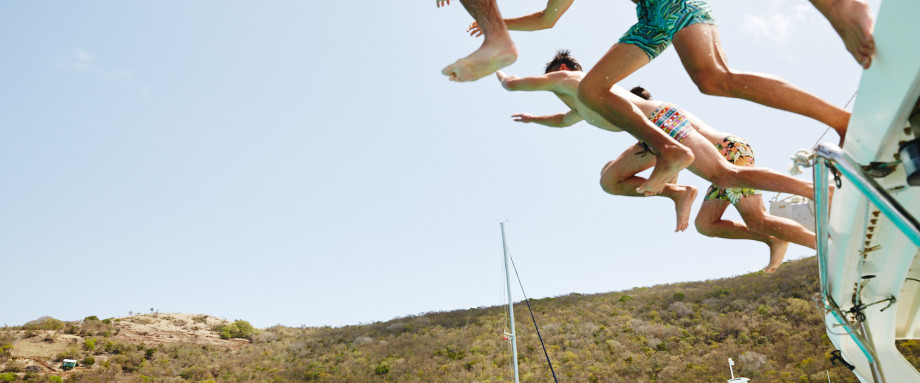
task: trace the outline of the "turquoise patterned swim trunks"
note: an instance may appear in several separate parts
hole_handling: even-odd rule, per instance
[[[618,42],[639,46],[648,56],[651,61],[669,46],[675,34],[685,27],[697,23],[715,24],[715,20],[711,15],[711,9],[706,0],[643,0],[638,2],[637,7],[638,22],[627,31]]]

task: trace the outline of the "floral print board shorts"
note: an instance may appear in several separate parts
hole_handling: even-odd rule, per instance
[[[731,163],[737,166],[754,166],[755,162],[754,151],[744,139],[734,136],[728,136],[716,145],[716,149]],[[721,199],[734,204],[744,197],[760,194],[760,191],[750,188],[742,188],[724,189],[711,185],[706,192],[704,200]]]
[[[637,12],[638,22],[634,25],[620,38],[619,42],[636,45],[646,53],[651,61],[670,45],[675,34],[682,29],[690,25],[697,23],[716,24],[711,14],[711,9],[706,0],[640,0],[637,5]]]

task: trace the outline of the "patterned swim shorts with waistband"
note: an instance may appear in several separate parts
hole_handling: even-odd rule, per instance
[[[716,145],[716,149],[731,163],[737,166],[754,166],[755,161],[754,156],[754,151],[744,139],[734,136],[728,136]],[[704,200],[719,199],[728,201],[734,204],[744,197],[760,194],[760,191],[750,188],[740,188],[724,189],[711,185],[706,192]]]
[[[648,118],[653,123],[678,142],[681,142],[693,129],[693,128],[687,116],[682,109],[673,104],[661,104]],[[655,154],[653,150],[645,143],[641,141],[636,145],[644,151],[635,154],[643,155],[647,153]]]

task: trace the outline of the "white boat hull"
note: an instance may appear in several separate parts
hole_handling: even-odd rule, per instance
[[[883,302],[869,307],[862,311],[870,338],[868,344],[874,350],[882,376],[886,382],[920,382],[920,374],[895,348],[895,339],[919,339],[920,331],[920,260],[917,247],[861,193],[844,180],[842,187],[834,195],[828,227],[830,237],[826,262],[828,293],[844,312],[853,307],[857,287],[866,280],[859,297],[863,303]],[[907,127],[907,120],[920,94],[920,25],[915,18],[920,12],[920,0],[884,0],[877,18],[875,33],[877,52],[870,69],[863,74],[843,150],[860,164],[894,161],[899,143],[915,138]],[[856,327],[840,326],[841,319],[829,312],[826,317],[828,336],[847,361],[855,366],[854,372],[862,382],[875,382],[867,354],[849,333]],[[920,187],[907,187],[904,167],[900,164],[892,174],[875,180],[885,189],[914,217],[920,217]],[[886,309],[888,297],[895,297],[897,302]],[[852,314],[847,319],[852,323]]]

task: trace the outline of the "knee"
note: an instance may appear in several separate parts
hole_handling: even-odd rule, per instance
[[[694,71],[690,73],[690,77],[697,86],[701,93],[708,95],[719,96],[725,96],[729,94],[731,82],[731,72],[725,69],[714,69],[708,68]]]
[[[766,212],[761,206],[761,209],[745,209],[744,211],[740,211],[742,219],[747,227],[754,232],[762,233],[766,231],[768,225],[767,223]]]
[[[710,174],[708,180],[715,186],[719,188],[727,189],[743,187],[741,180],[741,176],[740,172],[744,170],[735,165],[730,164],[724,161],[723,164],[715,171]]]
[[[606,165],[602,171],[600,179],[600,185],[603,190],[609,194],[614,195],[625,195],[625,189],[622,182],[622,178],[614,172],[612,166],[613,160]]]
[[[622,195],[621,189],[618,185],[620,184],[616,180],[606,176],[602,175],[600,179],[600,185],[603,190],[607,193],[613,195]]]
[[[579,84],[577,90],[577,98],[583,103],[589,106],[597,105],[598,101],[608,89],[604,89],[604,87],[596,81],[595,82],[589,73]]]
[[[735,184],[735,178],[732,171],[725,171],[710,177],[709,181],[716,187],[724,189],[728,189],[736,187]]]
[[[697,232],[704,236],[713,237],[715,236],[714,226],[712,221],[701,215],[697,215],[695,221],[695,225]]]

